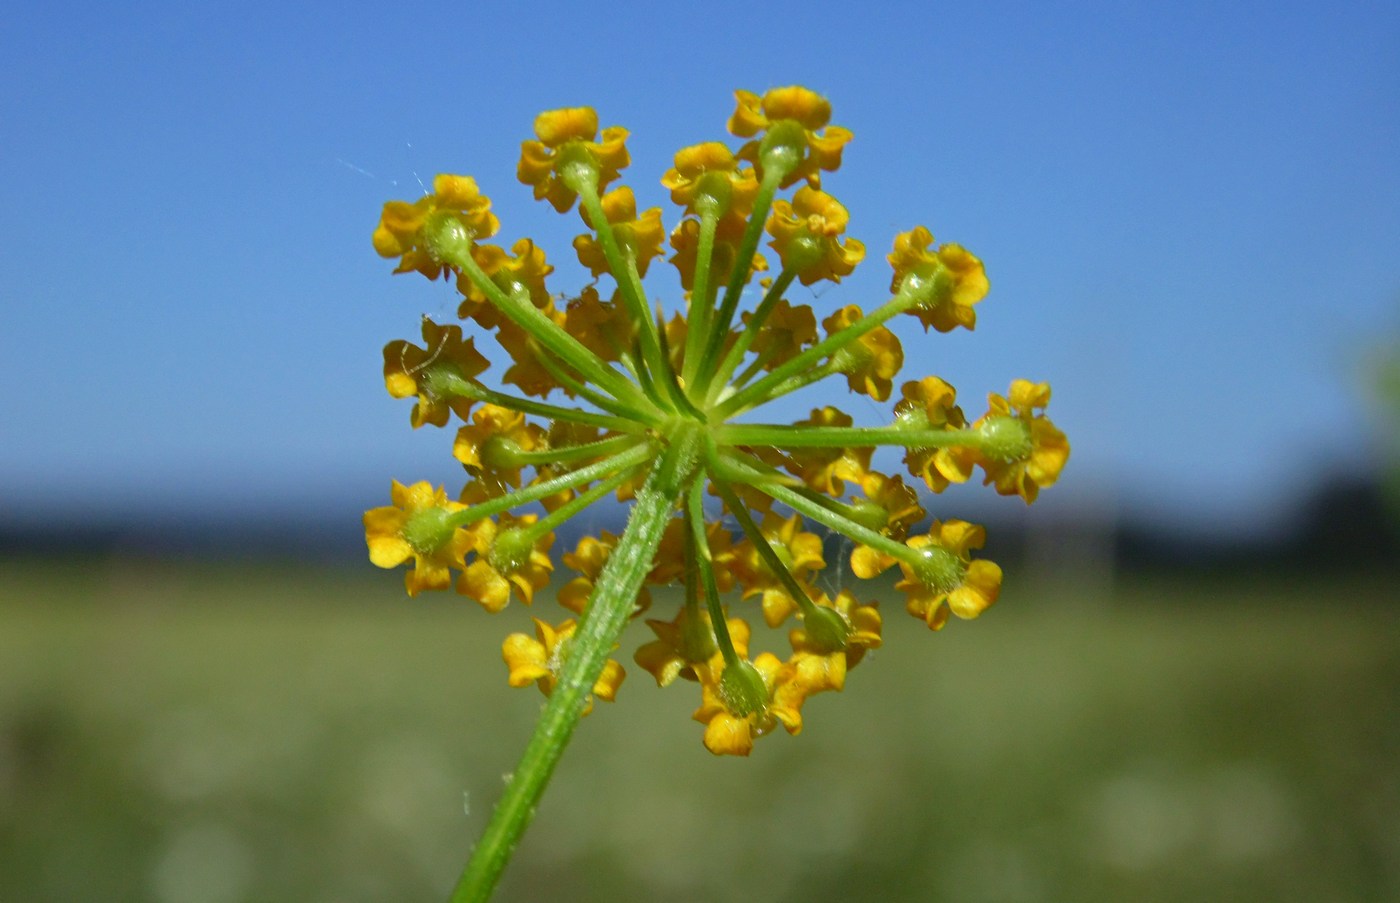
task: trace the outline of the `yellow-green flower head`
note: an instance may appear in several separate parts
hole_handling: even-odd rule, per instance
[[[523,142],[517,172],[519,181],[533,187],[535,199],[546,199],[561,213],[569,211],[577,197],[577,191],[568,186],[562,176],[562,168],[569,165],[587,166],[596,173],[597,187],[600,192],[629,164],[630,158],[625,146],[628,130],[615,126],[604,129],[599,140],[597,112],[590,106],[552,110],[542,113],[535,119],[534,128],[537,139]]]
[[[661,182],[671,193],[672,201],[694,216],[701,216],[707,209],[738,223],[740,231],[751,210],[759,187],[752,168],[740,168],[737,159],[725,144],[718,142],[706,142],[682,149],[676,153],[673,168],[664,175]]]
[[[524,687],[534,683],[548,697],[557,685],[562,653],[576,630],[576,622],[570,618],[555,626],[535,617],[536,638],[520,633],[509,635],[503,643],[502,655],[509,672],[508,681],[511,687]],[[591,711],[593,697],[612,702],[625,677],[625,671],[618,662],[608,659],[602,674],[594,684],[591,695],[585,705],[584,715]]]
[[[894,270],[890,291],[897,292],[908,276],[935,281],[937,287],[933,296],[925,303],[909,311],[920,319],[926,330],[931,327],[940,332],[948,332],[960,325],[970,330],[975,327],[976,315],[973,306],[983,299],[989,291],[989,284],[982,261],[959,245],[949,243],[932,250],[933,236],[927,228],[920,226],[896,237],[893,252],[887,257]]]
[[[403,340],[391,342],[384,347],[384,375],[387,391],[394,398],[418,397],[411,413],[411,424],[416,429],[426,423],[441,427],[445,425],[452,411],[464,419],[469,415],[472,400],[458,395],[441,394],[433,385],[433,378],[447,376],[469,381],[488,368],[488,360],[477,352],[472,338],[463,339],[461,328],[454,325],[442,326],[425,317],[422,324],[423,348]]]
[[[436,215],[446,215],[457,221],[473,239],[489,238],[499,229],[499,219],[490,211],[491,201],[480,192],[474,179],[466,176],[440,174],[434,178],[434,192],[413,202],[391,201],[384,205],[380,221],[373,234],[373,245],[381,257],[400,257],[401,261],[395,272],[418,271],[432,280],[445,272],[445,267],[427,247],[422,231],[425,224]]]
[[[891,477],[877,472],[869,472],[861,479],[861,487],[868,504],[876,507],[880,513],[879,532],[896,539],[903,539],[911,527],[926,516],[926,511],[918,502],[918,494],[898,476]]]
[[[864,245],[853,237],[841,242],[840,237],[845,231],[849,218],[846,208],[828,194],[803,185],[795,194],[791,203],[783,200],[776,201],[766,229],[774,238],[770,245],[778,254],[785,269],[793,269],[804,286],[824,279],[839,283],[842,277],[850,274],[865,255]]]
[[[1037,498],[1040,489],[1054,484],[1069,457],[1070,449],[1066,436],[1047,418],[1040,413],[1048,404],[1051,392],[1050,385],[1019,379],[1012,382],[1007,398],[995,393],[989,394],[989,412],[975,423],[973,428],[985,428],[998,418],[1014,418],[1022,423],[1029,436],[1029,453],[1010,460],[1001,460],[988,455],[979,456],[978,462],[986,473],[986,483],[995,483],[997,492],[1003,495],[1018,495],[1029,504]]]
[[[639,276],[645,276],[651,260],[661,255],[666,233],[661,217],[661,208],[651,208],[638,217],[635,197],[630,187],[622,186],[602,196],[601,205],[615,240],[636,267]],[[610,271],[602,244],[589,232],[576,237],[573,243],[581,264],[589,269],[595,277]],[[595,227],[584,208],[580,208],[580,213],[587,225]]]
[[[929,521],[915,488],[877,464],[902,453],[910,472],[936,493],[981,469],[998,492],[1030,500],[1056,480],[1068,457],[1068,441],[1044,415],[1049,385],[1018,380],[969,425],[952,386],[938,377],[900,378],[906,355],[889,321],[907,312],[937,332],[973,327],[988,284],[981,261],[957,244],[934,245],[930,230],[918,226],[894,240],[892,296],[864,308],[838,301],[817,314],[793,298],[821,280],[841,282],[865,256],[866,246],[847,235],[850,212],[820,187],[823,175],[837,170],[851,132],[831,125],[831,104],[814,91],[791,85],[759,95],[740,90],[729,126],[741,147],[710,141],[681,149],[661,181],[680,210],[678,222],[665,222],[659,208],[638,212],[636,195],[616,181],[629,160],[624,128],[602,130],[592,107],[559,109],[540,114],[518,160],[517,177],[562,213],[578,202],[586,232],[573,241],[588,284],[561,285],[542,248],[526,237],[505,248],[487,242],[500,225],[472,178],[441,174],[426,198],[386,203],[373,237],[378,253],[428,277],[455,275],[461,325],[422,322],[422,345],[393,341],[384,350],[384,379],[391,396],[413,399],[412,425],[461,419],[451,450],[468,477],[456,501],[427,482],[392,486],[392,506],[370,510],[364,520],[371,561],[384,568],[405,564],[408,593],[452,587],[490,612],[533,602],[553,577],[555,531],[600,520],[595,504],[615,499],[631,508],[625,531],[590,530],[559,556],[565,569],[551,597],[573,618],[540,618],[501,647],[511,686],[536,685],[547,695],[540,736],[555,736],[592,696],[612,700],[625,672],[608,657],[629,621],[655,604],[670,610],[646,622],[655,636],[632,656],[663,687],[682,677],[699,685],[704,746],[718,755],[748,755],[759,735],[801,731],[806,700],[844,687],[850,670],[883,641],[881,611],[849,591],[824,593],[825,544],[837,533],[850,542],[850,572],[863,581],[898,569],[907,610],[936,630],[952,617],[973,618],[997,601],[1001,568],[973,554],[986,540],[983,527],[953,518]],[[780,403],[835,377],[875,403],[895,402],[863,422],[820,400],[807,418],[769,422]],[[668,236],[683,291],[650,295],[647,277]],[[503,372],[486,384],[483,334],[493,339]],[[771,275],[761,250],[765,241],[777,256]]]
[[[393,480],[391,488],[391,506],[375,508],[363,515],[370,560],[380,568],[394,568],[412,559],[415,566],[405,574],[406,590],[411,597],[423,590],[443,590],[452,583],[450,568],[464,568],[463,558],[470,546],[470,538],[466,531],[446,523],[445,515],[464,509],[464,505],[448,499],[444,487],[433,488],[426,480],[407,486]]]
[[[790,86],[771,89],[761,96],[741,90],[735,92],[737,107],[728,124],[731,133],[742,138],[751,138],[764,131],[767,140],[747,142],[739,151],[739,158],[753,162],[761,179],[764,173],[764,151],[769,150],[773,138],[789,145],[798,156],[798,162],[782,180],[779,187],[785,188],[804,178],[811,188],[821,188],[821,171],[834,171],[839,168],[844,147],[853,137],[849,130],[836,126],[827,127],[831,116],[831,104],[822,96],[804,87]]]
[[[864,657],[867,651],[878,648],[882,645],[882,631],[883,621],[876,604],[862,604],[850,590],[841,590],[833,601],[824,592],[816,602],[823,607],[835,609],[849,628],[845,650],[835,653],[844,657],[846,672],[855,667]],[[789,633],[789,641],[794,653],[817,653],[804,629],[794,627]],[[842,689],[839,685],[831,689]]]

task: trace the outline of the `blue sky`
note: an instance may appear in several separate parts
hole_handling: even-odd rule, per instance
[[[907,378],[936,372],[957,386],[970,411],[1017,376],[1052,382],[1051,416],[1071,435],[1075,454],[1051,505],[1115,504],[1230,530],[1284,516],[1315,475],[1367,466],[1376,447],[1358,373],[1365,351],[1400,326],[1400,7],[1393,3],[967,4],[888,3],[858,14],[848,3],[712,3],[675,13],[658,4],[539,4],[32,4],[13,10],[1,35],[0,154],[0,519],[24,522],[308,508],[334,500],[353,508],[384,503],[390,478],[454,480],[449,433],[409,430],[407,405],[385,395],[379,370],[383,343],[415,335],[420,314],[451,315],[451,290],[390,273],[368,242],[383,200],[415,197],[438,170],[473,174],[495,202],[505,240],[533,235],[561,268],[551,287],[563,293],[583,285],[568,246],[579,220],[556,215],[513,179],[517,152],[539,110],[586,103],[632,131],[629,185],[676,221],[657,180],[679,146],[722,137],[734,90],[802,83],[831,97],[837,122],[856,132],[842,169],[823,184],[852,210],[851,231],[871,252],[852,278],[811,298],[818,309],[882,301],[892,235],[921,223],[985,259],[993,286],[974,335],[923,336],[911,319],[904,330]],[[651,290],[672,305],[680,289],[664,277]],[[869,422],[877,407],[852,397],[849,409]]]

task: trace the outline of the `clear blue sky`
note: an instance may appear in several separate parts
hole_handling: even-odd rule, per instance
[[[881,300],[892,234],[920,223],[983,256],[993,283],[975,334],[946,337],[905,329],[908,378],[934,371],[957,386],[970,409],[1018,375],[1053,383],[1052,417],[1070,433],[1075,452],[1053,505],[1091,497],[1216,525],[1241,525],[1283,513],[1315,474],[1365,464],[1371,445],[1356,361],[1378,335],[1400,331],[1400,11],[1398,3],[946,4],[753,3],[663,4],[206,4],[19,4],[0,33],[0,249],[0,519],[24,521],[313,506],[334,498],[352,508],[385,503],[389,479],[453,478],[449,433],[408,429],[408,406],[384,394],[379,350],[390,338],[415,337],[419,314],[450,315],[450,290],[390,273],[368,242],[383,200],[415,197],[438,170],[474,174],[495,202],[505,240],[534,235],[561,267],[552,288],[575,290],[583,280],[566,263],[578,217],[559,217],[514,180],[514,160],[538,110],[586,103],[632,131],[629,181],[645,205],[667,203],[657,180],[679,146],[722,136],[734,90],[802,83],[830,96],[837,122],[856,132],[843,169],[824,184],[852,209],[852,230],[872,251],[854,277],[816,299],[817,308]],[[674,304],[675,283],[657,280],[654,292]],[[854,398],[850,408],[868,421],[876,411]]]

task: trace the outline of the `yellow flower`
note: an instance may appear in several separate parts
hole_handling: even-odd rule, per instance
[[[474,239],[490,238],[499,228],[499,219],[490,211],[491,201],[481,194],[474,179],[463,176],[440,174],[434,179],[434,192],[413,202],[391,201],[384,205],[380,221],[373,234],[373,245],[382,258],[400,257],[401,261],[395,272],[418,271],[432,280],[444,273],[445,268],[422,244],[421,229],[433,214],[446,214],[457,220]]]
[[[864,244],[853,238],[841,242],[839,238],[845,231],[849,218],[847,210],[831,196],[804,185],[795,194],[791,203],[784,200],[775,201],[766,227],[773,240],[770,244],[778,254],[785,269],[794,269],[803,286],[825,279],[839,284],[842,277],[850,274],[865,255]]]
[[[878,401],[887,400],[892,389],[893,379],[903,366],[904,358],[902,346],[895,334],[884,326],[877,326],[841,349],[833,359],[832,367],[846,376],[850,391],[867,395]],[[864,314],[857,305],[849,305],[836,311],[822,322],[829,336],[861,320]]]
[[[488,361],[476,351],[472,338],[463,341],[461,328],[454,325],[442,326],[425,317],[422,323],[423,349],[404,340],[390,342],[384,349],[384,375],[387,391],[395,398],[418,396],[411,413],[411,424],[416,429],[426,423],[441,427],[445,425],[452,411],[465,420],[470,411],[471,399],[455,396],[442,397],[435,392],[428,379],[429,373],[447,371],[463,379],[470,380],[488,368]]]
[[[365,513],[364,523],[370,558],[380,568],[394,568],[413,558],[414,567],[405,574],[406,590],[411,597],[423,590],[443,590],[451,585],[451,568],[462,568],[472,538],[463,528],[451,528],[446,522],[446,516],[466,506],[447,499],[444,487],[433,488],[426,480],[407,487],[394,480],[391,487],[392,506],[375,508]]]
[[[970,550],[983,547],[985,540],[985,530],[981,526],[957,520],[935,521],[927,535],[913,537],[906,543],[913,549],[939,548],[952,553],[964,566],[964,574],[959,584],[949,587],[929,586],[925,578],[904,562],[899,562],[903,577],[894,587],[906,592],[906,607],[910,614],[924,620],[932,630],[939,630],[945,625],[950,612],[964,619],[973,619],[995,603],[999,594],[1002,577],[1001,567],[985,559],[970,560]]]
[[[525,634],[510,634],[503,643],[502,654],[509,671],[508,683],[513,687],[523,687],[535,683],[548,698],[556,687],[562,659],[576,629],[575,620],[567,619],[555,627],[542,620],[534,618],[536,637],[532,638]],[[592,710],[593,697],[612,702],[625,677],[625,671],[619,663],[609,658],[585,705],[585,714]]]
[[[752,169],[740,169],[737,160],[727,146],[719,142],[707,142],[678,150],[674,158],[675,166],[666,172],[660,182],[671,191],[671,200],[698,218],[707,204],[742,231],[744,222],[750,214],[759,187]]]
[[[918,503],[918,497],[915,491],[904,483],[900,476],[889,477],[877,472],[868,472],[860,481],[868,504],[877,507],[884,522],[880,529],[880,533],[902,540],[913,525],[924,518],[926,512]]]
[[[521,412],[492,404],[484,404],[473,413],[471,423],[459,429],[453,448],[453,455],[477,478],[503,488],[507,486],[518,488],[521,484],[522,469],[525,465],[512,458],[513,453],[535,451],[543,445],[544,432],[540,427],[527,421]]]
[[[757,737],[767,734],[780,723],[788,734],[797,735],[803,727],[801,710],[807,698],[818,693],[842,688],[849,665],[845,652],[820,653],[804,648],[805,640],[800,630],[795,630],[795,651],[786,663],[771,653],[763,652],[753,659],[751,666],[761,681],[764,698],[760,706],[746,713],[741,709],[737,710],[726,697],[718,677],[722,672],[712,668],[709,673],[712,677],[701,679],[702,701],[692,718],[706,725],[703,742],[713,754],[748,756]],[[735,642],[736,650],[741,657],[747,655],[747,644]]]
[[[905,383],[901,390],[903,398],[894,408],[896,422],[908,429],[939,430],[960,429],[966,425],[964,414],[955,403],[956,394],[953,387],[938,377],[928,376],[916,382]],[[974,450],[962,446],[911,448],[906,449],[904,460],[912,475],[922,477],[932,492],[942,492],[949,484],[966,482],[978,457]]]
[[[553,565],[548,553],[554,538],[553,533],[544,533],[529,547],[521,547],[518,541],[519,530],[534,524],[538,518],[535,514],[513,515],[505,512],[497,525],[487,518],[474,525],[471,535],[471,549],[476,552],[475,560],[465,568],[456,583],[456,591],[478,602],[489,612],[498,612],[508,604],[512,591],[527,605],[532,603],[534,593],[548,584]]]
[[[826,690],[842,690],[848,671],[861,661],[868,650],[878,648],[882,643],[882,620],[876,605],[861,605],[849,591],[843,589],[833,601],[823,592],[815,601],[819,606],[837,611],[848,630],[845,648],[831,652],[825,651],[809,637],[804,627],[796,627],[789,631],[789,641],[793,651],[788,663],[796,672],[794,682],[804,688],[806,696]]]
[[[587,107],[552,110],[542,113],[535,119],[534,130],[538,140],[523,142],[517,173],[520,182],[533,186],[535,199],[546,199],[561,213],[569,211],[578,195],[561,179],[561,167],[572,164],[589,166],[597,175],[597,189],[601,193],[631,161],[624,144],[629,132],[620,126],[604,129],[598,141],[598,118],[595,110]]]
[[[665,228],[661,220],[661,208],[652,208],[637,216],[635,196],[630,188],[623,185],[600,198],[604,214],[620,249],[635,265],[639,276],[645,276],[651,260],[662,254],[662,245],[666,238]],[[573,243],[581,264],[589,269],[595,277],[610,271],[602,245],[592,234],[581,234],[574,239]],[[585,209],[579,209],[586,224],[595,227]]]
[[[973,306],[982,300],[990,289],[982,262],[958,244],[945,244],[934,250],[930,249],[933,238],[927,227],[919,226],[909,232],[899,234],[895,239],[894,251],[887,257],[894,270],[890,291],[897,292],[907,276],[935,280],[939,286],[933,298],[910,311],[922,322],[926,331],[930,326],[940,332],[948,332],[960,325],[970,330],[975,327],[976,315]]]
[[[995,483],[997,493],[1004,495],[1019,495],[1028,503],[1035,501],[1040,489],[1054,484],[1070,453],[1069,443],[1064,433],[1039,412],[1048,405],[1051,392],[1049,384],[1017,379],[1010,385],[1009,399],[994,393],[989,394],[989,412],[977,421],[975,428],[984,427],[997,418],[1014,417],[1022,423],[1028,433],[1030,446],[1028,454],[1009,460],[999,460],[990,455],[982,455],[978,461],[987,473],[985,483]]]
[[[799,85],[769,90],[761,97],[744,90],[735,91],[737,106],[729,121],[729,131],[738,137],[749,138],[764,132],[771,132],[782,122],[792,122],[800,139],[801,162],[782,180],[779,187],[785,188],[804,178],[812,188],[820,188],[822,171],[834,171],[840,166],[843,147],[852,139],[852,133],[846,129],[828,125],[831,114],[830,103],[823,97]],[[753,162],[761,179],[764,172],[759,141],[750,141],[741,148],[738,157]]]

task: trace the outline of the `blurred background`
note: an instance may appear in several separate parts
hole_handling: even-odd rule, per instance
[[[558,267],[551,288],[575,292],[587,280],[568,252],[580,222],[535,202],[513,176],[520,145],[540,109],[586,104],[632,131],[628,185],[676,221],[658,180],[678,147],[722,137],[734,92],[801,83],[826,95],[855,138],[825,188],[847,204],[868,258],[843,284],[793,294],[819,311],[884,300],[893,234],[921,223],[983,257],[993,285],[974,334],[930,335],[903,323],[907,379],[934,372],[956,385],[969,414],[1019,376],[1053,384],[1050,415],[1074,443],[1069,468],[1033,509],[972,486],[928,502],[934,515],[986,522],[1008,586],[996,610],[934,636],[887,601],[887,643],[838,696],[814,700],[802,736],[764,739],[750,761],[716,760],[701,748],[692,686],[658,691],[640,674],[584,724],[503,887],[503,900],[1379,900],[1400,898],[1400,527],[1400,55],[1400,9],[1393,4],[980,4],[965,10],[896,2],[861,11],[833,3],[579,6],[574,4],[141,4],[140,9],[59,2],[13,10],[0,34],[0,206],[0,853],[0,900],[430,900],[444,896],[529,732],[538,697],[505,686],[499,640],[529,623],[518,605],[495,619],[455,597],[404,599],[400,576],[365,561],[360,512],[387,502],[390,478],[461,484],[447,431],[408,429],[408,406],[383,392],[380,348],[456,310],[452,288],[390,273],[368,242],[384,200],[417,198],[438,171],[473,174],[494,203],[505,241],[534,236]],[[872,424],[888,411],[852,395],[845,410]],[[662,271],[648,289],[673,308],[681,289]],[[821,395],[806,393],[778,413],[802,418]],[[604,510],[579,529],[614,525]]]

